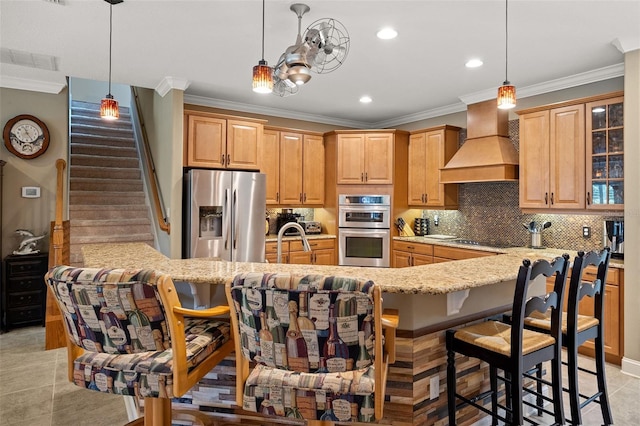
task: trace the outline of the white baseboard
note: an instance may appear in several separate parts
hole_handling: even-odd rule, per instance
[[[621,364],[621,371],[626,374],[639,378],[640,378],[640,361],[631,359],[629,358],[623,357]]]

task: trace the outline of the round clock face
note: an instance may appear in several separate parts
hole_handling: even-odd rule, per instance
[[[49,144],[49,132],[46,126],[42,121],[31,115],[19,115],[8,121],[4,129],[3,136],[5,145],[10,152],[19,157],[25,159],[29,159],[37,157],[45,152]]]

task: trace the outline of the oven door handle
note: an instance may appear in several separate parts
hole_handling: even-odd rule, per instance
[[[380,229],[368,228],[356,229],[358,228],[339,228],[339,233],[343,236],[348,237],[352,236],[359,237],[385,237],[389,236],[389,228]]]

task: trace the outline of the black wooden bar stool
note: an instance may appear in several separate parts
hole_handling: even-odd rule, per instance
[[[562,343],[567,352],[568,380],[568,392],[570,401],[571,415],[570,424],[582,425],[581,409],[591,402],[599,403],[603,419],[603,424],[608,425],[613,424],[606,384],[604,344],[604,301],[605,285],[610,257],[609,249],[605,248],[601,251],[592,251],[586,254],[580,251],[575,259],[571,272],[571,276],[568,290],[567,311],[563,316],[561,325]],[[578,363],[578,348],[589,339],[595,339],[595,371],[580,367]],[[524,322],[525,328],[542,332],[549,332],[552,328],[551,317],[535,313],[527,317]],[[578,374],[579,370],[597,377],[597,392],[592,395],[584,395],[579,392]],[[597,271],[594,279],[587,279],[591,274],[585,270],[590,266],[595,267]],[[582,308],[594,315],[583,315],[579,314],[580,304],[583,299]],[[537,378],[541,376],[541,368],[538,368]],[[589,303],[589,309],[585,309],[585,303]]]
[[[564,424],[562,393],[560,329],[562,299],[570,257],[566,254],[549,262],[543,259],[532,263],[526,258],[518,272],[513,303],[513,326],[499,321],[486,321],[458,329],[447,330],[446,335],[447,361],[447,388],[449,425],[456,425],[456,410],[468,404],[492,416],[494,425],[499,420],[511,424],[523,425],[523,392],[522,383],[523,373],[546,361],[552,361],[554,417],[557,424]],[[457,375],[455,365],[456,353],[479,359],[488,363],[490,370],[490,390],[475,396],[457,394],[456,387]],[[536,311],[546,312],[551,309],[552,327],[553,333],[542,333],[525,329],[523,325],[525,317]],[[557,290],[540,297],[528,297],[528,291],[531,281],[540,276],[549,277],[556,276]],[[502,406],[498,404],[498,379],[505,381],[506,405]],[[491,394],[491,411],[478,403]],[[498,414],[498,408],[503,408],[506,414],[505,418]],[[503,370],[505,377],[498,377],[497,369]],[[457,406],[458,399],[463,402]],[[536,423],[527,419],[531,423]]]

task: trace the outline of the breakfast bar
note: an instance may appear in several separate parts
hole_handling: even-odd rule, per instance
[[[397,362],[391,366],[387,386],[387,400],[382,424],[409,425],[438,424],[446,415],[446,394],[443,389],[446,378],[446,361],[443,332],[448,328],[474,321],[503,312],[511,306],[516,275],[523,258],[551,258],[562,254],[561,250],[533,250],[525,248],[495,249],[497,255],[407,268],[374,268],[234,262],[228,262],[213,258],[181,259],[170,259],[146,244],[145,243],[88,245],[83,248],[85,267],[120,268],[149,268],[167,272],[177,282],[189,283],[200,304],[219,303],[225,281],[242,272],[283,272],[295,274],[324,274],[361,277],[371,279],[382,287],[385,308],[394,308],[400,310],[400,323],[397,335]],[[193,405],[233,408],[232,385],[229,392],[213,392],[216,396],[208,401],[195,401],[207,392],[194,391]],[[467,367],[469,371],[467,382],[470,389],[482,387],[488,373],[474,360],[470,360]],[[215,381],[209,380],[203,387],[216,388]],[[544,293],[544,281],[536,289]]]

